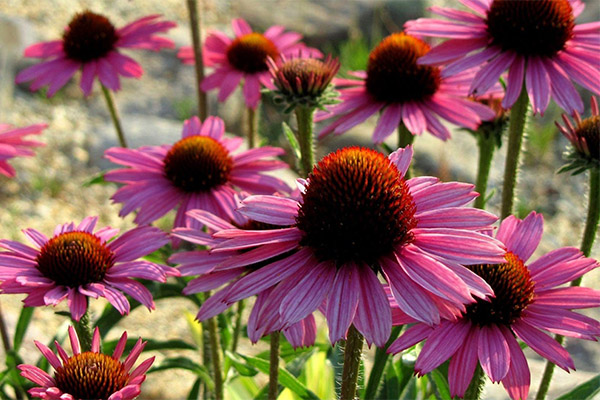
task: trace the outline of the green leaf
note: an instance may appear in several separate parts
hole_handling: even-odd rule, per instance
[[[561,396],[556,400],[568,400],[573,399],[590,400],[594,399],[596,395],[600,393],[600,375],[596,375],[596,376],[589,380],[583,383],[567,393]]]
[[[34,307],[23,307],[18,320],[15,330],[14,338],[13,347],[16,352],[19,350],[28,327],[32,317],[34,311]]]
[[[160,341],[151,339],[146,339],[146,344],[143,351],[166,350],[176,349],[181,350],[196,350],[196,347],[182,340],[176,339],[164,341]],[[112,354],[119,340],[111,340],[103,343],[102,348],[104,354]],[[134,338],[127,339],[127,340],[124,352],[127,353],[131,351],[138,340],[139,339]]]
[[[189,393],[188,392],[187,400],[197,400],[199,397],[200,388],[202,383],[202,379],[198,378],[194,383]]]
[[[90,179],[86,181],[82,184],[83,188],[88,187],[95,185],[105,185],[110,184],[104,178],[106,171],[104,171],[94,176]]]
[[[447,378],[437,369],[428,374],[432,378],[431,381],[434,385],[435,390],[440,399],[447,400],[451,400]]]
[[[288,371],[286,369],[279,367],[279,382],[285,387],[289,389],[303,399],[319,400],[318,397]],[[254,357],[241,355],[247,362],[249,364],[264,373],[269,374],[269,361]]]
[[[203,366],[193,361],[186,357],[175,357],[165,359],[158,365],[149,369],[147,373],[149,374],[152,373],[172,369],[183,369],[191,371],[195,373],[205,384],[210,390],[214,389],[214,382],[211,377],[208,370]]]
[[[229,351],[225,351],[226,360],[230,362],[234,369],[242,376],[249,376],[251,377],[256,375],[259,371],[255,368],[247,364],[244,359],[233,353]]]
[[[289,126],[284,122],[282,122],[282,128],[285,135],[297,160],[301,160],[301,155],[300,146],[298,141],[295,135]]]
[[[379,392],[379,396],[373,396],[373,398],[378,399],[395,399],[399,398],[403,388],[400,387],[400,381],[395,368],[393,362],[389,362],[385,371],[383,379],[383,383]]]

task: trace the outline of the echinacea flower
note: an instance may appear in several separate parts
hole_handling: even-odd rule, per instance
[[[263,266],[264,262],[258,262],[251,265],[236,265],[227,262],[231,257],[241,254],[240,250],[225,251],[214,253],[209,250],[227,239],[213,237],[211,233],[229,229],[256,230],[273,229],[277,226],[254,221],[237,212],[235,221],[229,222],[203,210],[192,210],[187,213],[188,218],[196,221],[198,226],[204,226],[204,229],[190,228],[177,228],[172,231],[173,236],[201,246],[207,246],[208,250],[197,250],[174,253],[169,259],[170,263],[179,264],[178,269],[182,276],[199,276],[189,282],[183,291],[184,295],[214,290],[226,285],[204,302],[197,316],[198,320],[202,321],[215,316],[227,310],[232,304],[221,302],[231,286],[245,275]],[[259,293],[248,321],[248,336],[254,344],[263,336],[275,331],[282,330],[278,323],[279,315],[277,308],[265,306],[265,301],[273,288],[268,288]],[[316,336],[316,324],[312,314],[302,320],[284,329],[284,334],[293,347],[313,346]],[[264,258],[265,254],[259,252],[260,258]],[[248,262],[246,258],[244,264]]]
[[[0,253],[0,289],[2,293],[24,293],[29,295],[23,301],[25,306],[31,307],[47,305],[56,305],[66,299],[73,319],[77,321],[85,314],[88,306],[87,298],[105,297],[121,314],[127,314],[131,308],[129,302],[122,292],[126,293],[149,309],[155,309],[151,293],[140,283],[130,278],[137,278],[165,282],[167,277],[180,275],[176,269],[146,261],[137,259],[150,253],[168,243],[168,238],[160,229],[148,226],[135,228],[115,238],[118,233],[118,229],[106,227],[94,231],[98,217],[85,217],[80,224],[68,223],[59,225],[55,228],[53,237],[49,238],[42,233],[32,228],[24,229],[23,233],[34,246],[32,247],[10,240],[0,240],[0,247],[9,251]]]
[[[280,322],[284,328],[303,319],[323,304],[330,331],[329,335],[332,343],[345,338],[351,323],[361,332],[369,343],[384,346],[391,329],[390,307],[378,275],[388,282],[401,308],[418,320],[431,324],[439,323],[441,317],[451,318],[465,308],[464,304],[474,302],[473,296],[482,297],[492,294],[489,286],[468,269],[458,266],[458,262],[469,264],[501,261],[504,251],[499,242],[474,231],[489,226],[498,218],[484,211],[463,207],[477,196],[472,185],[454,182],[444,183],[433,177],[421,177],[407,180],[403,178],[412,158],[412,146],[395,152],[388,158],[376,151],[357,147],[344,148],[328,155],[317,164],[307,180],[300,180],[301,200],[271,196],[251,196],[244,200],[239,211],[255,221],[278,226],[277,229],[257,230],[227,229],[214,233],[215,238],[228,239],[212,247],[212,253],[246,249],[250,250],[225,261],[221,266],[238,267],[265,261],[269,263],[239,279],[227,292],[221,301],[229,304],[258,293],[277,284],[266,300],[280,313]]]
[[[131,48],[157,51],[163,48],[173,48],[174,44],[171,40],[155,35],[177,26],[174,22],[160,20],[160,15],[149,15],[118,29],[104,16],[87,10],[76,14],[65,29],[61,39],[34,44],[25,49],[24,56],[48,60],[21,71],[16,78],[17,83],[32,81],[30,88],[33,92],[48,84],[47,97],[52,96],[69,81],[78,70],[82,70],[80,86],[85,96],[91,93],[94,80],[97,77],[102,85],[114,91],[120,90],[120,76],[139,78],[143,73],[143,69],[135,60],[123,54],[118,50]]]
[[[596,97],[592,96],[591,103],[591,111],[592,115],[588,118],[582,119],[579,113],[575,110],[574,118],[576,126],[573,125],[566,115],[562,116],[565,126],[561,126],[558,122],[555,122],[557,127],[570,142],[572,146],[572,150],[567,154],[567,158],[570,162],[558,171],[561,172],[572,170],[574,175],[582,172],[590,168],[594,168],[600,170],[600,113]]]
[[[414,366],[418,374],[425,375],[450,358],[448,374],[451,396],[463,396],[471,380],[478,362],[493,382],[502,382],[512,400],[527,399],[530,381],[530,373],[526,359],[515,336],[519,338],[537,353],[565,370],[574,369],[574,364],[567,351],[544,331],[582,339],[595,340],[600,336],[600,322],[570,310],[600,306],[600,291],[587,288],[560,286],[577,278],[599,266],[597,261],[586,257],[576,248],[566,247],[551,251],[533,262],[526,264],[540,242],[543,230],[543,217],[533,212],[523,221],[511,215],[502,222],[496,236],[507,248],[504,263],[492,265],[486,264],[466,266],[484,280],[493,288],[495,296],[469,305],[462,317],[455,321],[444,321],[434,327],[419,323],[412,326],[389,348],[388,352],[397,353],[427,338]],[[401,324],[415,322],[412,318],[396,313],[398,317],[395,322]]]
[[[441,76],[446,77],[476,66],[478,71],[471,84],[470,92],[481,96],[496,82],[504,71],[508,70],[507,89],[502,105],[508,109],[515,103],[524,85],[535,113],[545,111],[552,96],[559,106],[571,114],[575,111],[583,112],[583,103],[571,80],[600,95],[600,72],[598,68],[600,45],[600,22],[575,25],[575,19],[584,10],[584,4],[578,0],[540,0],[532,1],[510,0],[460,0],[474,12],[468,12],[442,7],[431,7],[431,11],[449,20],[422,18],[405,23],[406,32],[414,35],[440,37],[450,39],[434,48],[426,55],[420,59],[419,63],[434,65],[446,64]]]
[[[481,120],[491,119],[495,114],[483,105],[466,99],[467,89],[464,82],[473,76],[468,71],[456,77],[446,78],[442,76],[440,68],[418,65],[416,60],[429,52],[430,46],[418,38],[401,32],[393,34],[383,39],[370,54],[366,71],[359,71],[350,73],[357,79],[338,79],[333,81],[339,88],[341,103],[327,108],[329,112],[322,112],[317,115],[317,120],[323,120],[337,115],[338,119],[321,130],[319,138],[332,133],[341,134],[364,121],[378,111],[382,111],[373,134],[373,142],[382,143],[402,123],[414,135],[419,135],[426,131],[443,140],[450,138],[450,132],[440,121],[440,117],[459,126],[476,129]]]
[[[263,33],[254,32],[245,20],[240,18],[232,20],[232,25],[235,38],[232,39],[220,31],[211,31],[205,41],[203,52],[205,66],[215,68],[214,72],[206,77],[201,84],[203,92],[219,88],[218,100],[223,103],[244,79],[243,94],[247,107],[254,109],[259,105],[261,87],[274,88],[268,70],[267,57],[277,60],[282,54],[288,56],[301,52],[318,56],[322,54],[317,50],[306,46],[300,42],[302,36],[295,32],[284,32],[285,27],[277,25],[271,27]],[[182,47],[178,55],[186,64],[194,64],[194,59],[192,47]]]
[[[282,56],[276,61],[268,57],[269,71],[273,78],[273,82],[276,87],[273,91],[275,95],[274,101],[283,103],[287,106],[286,111],[291,111],[297,106],[303,106],[311,108],[323,108],[325,105],[335,103],[334,97],[338,94],[331,88],[330,84],[340,67],[339,61],[328,56],[324,61],[300,54],[289,58]]]
[[[73,355],[69,356],[61,345],[55,340],[56,354],[42,343],[35,340],[35,344],[48,362],[54,369],[54,377],[36,366],[23,364],[18,366],[22,376],[40,386],[32,388],[28,391],[31,396],[44,399],[68,400],[83,399],[132,400],[141,394],[141,385],[146,378],[145,374],[154,361],[155,356],[145,360],[132,370],[147,342],[143,342],[141,338],[136,342],[130,353],[124,361],[120,361],[126,345],[128,333],[124,332],[117,344],[112,355],[100,353],[100,335],[97,327],[94,332],[90,351],[82,351],[79,339],[73,327],[69,325],[68,332]]]
[[[15,177],[15,169],[6,161],[15,157],[31,156],[35,153],[29,148],[41,146],[45,145],[40,142],[23,138],[28,135],[40,134],[47,126],[47,124],[36,124],[21,128],[14,128],[8,124],[0,124],[0,174],[10,177]]]
[[[251,193],[263,193],[288,192],[289,188],[281,179],[261,173],[287,167],[282,161],[265,159],[283,154],[283,149],[271,147],[256,148],[232,154],[242,143],[242,138],[224,138],[224,122],[219,117],[208,117],[202,124],[196,116],[184,122],[181,140],[172,145],[154,146],[145,146],[137,149],[115,148],[108,149],[104,156],[115,163],[129,167],[108,172],[105,176],[105,180],[126,184],[112,196],[112,201],[125,204],[118,215],[124,216],[139,208],[134,222],[141,225],[150,223],[173,209],[178,208],[173,227],[185,226],[185,212],[194,209],[202,209],[228,220],[234,218],[236,187]]]

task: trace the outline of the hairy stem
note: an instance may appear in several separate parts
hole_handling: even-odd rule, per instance
[[[204,68],[201,43],[202,43],[201,36],[202,20],[198,10],[197,0],[187,0],[187,4],[190,22],[192,41],[192,46],[194,53],[196,78],[197,84],[198,106],[198,116],[203,122],[207,116],[207,102],[206,93],[199,87],[204,78]]]
[[[86,308],[86,311],[79,321],[73,321],[75,330],[79,339],[81,347],[81,352],[89,351],[91,350],[92,338],[93,334],[90,324],[89,312]]]
[[[214,377],[215,391],[214,395],[216,400],[223,400],[223,380],[221,368],[221,352],[218,333],[216,317],[208,319],[208,325],[212,360],[213,370]]]
[[[312,170],[315,160],[314,152],[313,129],[313,118],[314,108],[302,106],[298,106],[295,110],[298,128],[298,138],[301,155],[301,171],[303,177],[307,177]]]
[[[473,376],[473,377],[469,386],[466,391],[463,399],[468,400],[476,400],[480,399],[483,389],[485,385],[485,375],[480,365],[478,363]]]
[[[349,329],[345,347],[343,371],[342,372],[342,378],[340,400],[351,400],[355,399],[358,379],[359,369],[361,358],[364,338],[352,324]]]
[[[495,149],[495,138],[490,135],[486,135],[482,132],[479,132],[478,140],[479,156],[478,171],[476,181],[476,186],[475,190],[479,193],[479,197],[476,198],[474,206],[480,209],[484,209],[487,196],[487,188],[491,166]]]
[[[251,107],[247,107],[247,132],[248,148],[255,148],[257,145],[257,117],[256,119],[257,110]]]
[[[520,95],[510,111],[509,135],[507,147],[507,152],[502,193],[501,216],[502,220],[512,213],[516,185],[519,160],[522,144],[528,106],[529,102],[525,85],[523,85]]]
[[[278,391],[279,359],[279,350],[280,332],[276,331],[270,334],[270,358],[269,379],[268,400],[276,400],[278,396]]]
[[[373,366],[369,376],[365,392],[365,399],[372,399],[376,397],[378,387],[390,356],[387,352],[387,350],[392,343],[396,340],[402,330],[403,326],[395,326],[392,330],[390,337],[384,347],[376,349],[375,357]]]
[[[238,344],[241,333],[243,323],[242,320],[242,316],[245,306],[244,298],[243,300],[238,301],[237,305],[236,314],[233,337],[232,342],[231,351],[235,353],[237,349]]]
[[[115,104],[114,98],[111,91],[103,85],[101,85],[101,88],[110,113],[111,119],[115,128],[119,142],[121,147],[126,148],[128,147],[126,142],[119,115],[117,110]]]

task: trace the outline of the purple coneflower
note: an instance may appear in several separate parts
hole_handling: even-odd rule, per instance
[[[495,114],[486,107],[478,103],[465,99],[468,87],[464,82],[473,76],[468,71],[455,77],[448,78],[442,77],[440,68],[417,64],[417,59],[429,52],[430,46],[418,38],[404,33],[395,33],[382,40],[369,56],[367,70],[350,73],[357,79],[337,79],[333,82],[339,87],[341,103],[327,108],[330,112],[322,112],[317,115],[317,121],[336,116],[340,118],[326,127],[318,135],[322,137],[331,133],[341,134],[364,121],[378,111],[382,111],[373,134],[373,142],[380,143],[395,131],[401,122],[414,135],[419,135],[426,131],[441,139],[446,140],[451,136],[449,130],[440,122],[440,118],[466,128],[476,129],[480,122],[492,118]]]
[[[49,60],[30,67],[20,72],[15,79],[17,83],[32,81],[30,88],[33,92],[48,84],[47,97],[52,96],[69,81],[78,70],[82,70],[80,86],[85,96],[90,95],[95,76],[107,88],[116,91],[120,89],[119,76],[139,78],[143,73],[142,67],[133,59],[121,53],[119,49],[135,48],[157,51],[163,48],[173,48],[174,44],[171,40],[155,35],[177,26],[174,22],[160,20],[160,15],[149,15],[118,29],[104,16],[88,10],[75,15],[65,29],[61,39],[35,44],[25,49],[24,56]]]
[[[284,32],[284,27],[279,25],[273,26],[266,30],[264,34],[253,31],[246,21],[240,18],[232,21],[233,32],[235,36],[233,40],[223,33],[218,31],[211,31],[206,40],[203,50],[204,66],[216,68],[214,72],[206,77],[201,84],[202,90],[207,91],[219,88],[218,100],[223,103],[244,79],[243,93],[246,105],[254,110],[258,105],[261,87],[274,88],[268,69],[267,57],[277,60],[281,55],[292,55],[302,52],[319,56],[321,54],[318,50],[306,47],[303,43],[299,43],[302,37],[298,32]],[[177,55],[187,64],[194,64],[194,59],[192,47],[183,47]]]
[[[184,122],[181,140],[172,145],[154,146],[146,146],[136,149],[112,148],[105,151],[105,157],[115,163],[129,167],[108,172],[104,178],[108,181],[126,184],[112,196],[114,202],[125,203],[119,214],[124,216],[139,208],[134,222],[141,225],[150,223],[173,209],[178,208],[174,224],[174,228],[185,226],[185,212],[194,209],[204,209],[227,220],[235,218],[233,214],[236,207],[236,187],[251,193],[263,193],[288,192],[289,188],[282,180],[262,173],[288,167],[283,161],[265,159],[285,153],[281,148],[265,147],[252,149],[232,154],[243,143],[241,138],[224,138],[224,122],[219,117],[208,117],[202,124],[196,116]]]
[[[41,146],[45,145],[40,142],[23,138],[28,135],[39,134],[47,127],[47,124],[36,124],[21,128],[14,128],[8,124],[0,124],[0,174],[10,177],[15,177],[15,169],[6,161],[15,157],[31,156],[35,153],[29,148]]]
[[[244,200],[240,211],[252,220],[280,227],[276,229],[256,230],[228,229],[214,233],[215,238],[228,239],[214,246],[212,252],[252,249],[222,263],[231,266],[243,266],[269,260],[269,264],[244,276],[231,287],[221,301],[225,303],[232,303],[278,284],[269,295],[273,307],[279,310],[281,323],[284,328],[304,319],[324,303],[332,343],[345,338],[350,325],[354,324],[369,342],[382,347],[388,338],[391,327],[390,307],[378,276],[382,276],[389,284],[401,308],[418,320],[431,324],[439,323],[441,317],[451,318],[465,309],[463,304],[475,302],[473,296],[484,297],[491,294],[491,289],[482,279],[456,263],[475,264],[486,262],[501,262],[504,251],[498,242],[475,231],[490,226],[497,218],[488,212],[463,207],[477,196],[471,185],[454,182],[442,183],[434,177],[420,177],[404,181],[403,177],[412,159],[412,147],[399,150],[388,157],[371,149],[351,147],[332,153],[319,162],[306,180],[300,180],[301,200],[271,196],[252,196]]]
[[[66,299],[73,319],[78,322],[85,313],[88,306],[87,298],[105,297],[121,314],[127,314],[131,308],[129,302],[122,291],[150,309],[155,309],[151,293],[140,283],[130,278],[138,278],[165,282],[167,277],[180,275],[176,269],[143,260],[137,260],[168,243],[167,235],[157,228],[145,226],[133,229],[116,238],[119,229],[107,227],[94,231],[98,217],[85,217],[79,225],[68,223],[56,226],[52,239],[31,227],[22,231],[34,246],[32,247],[10,240],[0,240],[0,247],[9,251],[0,253],[0,290],[4,293],[24,293],[29,295],[23,301],[25,306],[33,307],[47,305],[56,305]]]
[[[112,355],[107,355],[100,352],[100,335],[97,327],[94,331],[91,350],[82,352],[79,340],[74,328],[70,326],[68,332],[73,354],[69,357],[61,345],[55,341],[57,354],[40,342],[35,340],[35,344],[55,371],[53,377],[36,366],[23,364],[18,366],[22,376],[40,386],[29,390],[31,396],[45,399],[58,400],[93,399],[124,400],[132,400],[141,394],[140,388],[146,377],[145,373],[154,362],[155,356],[145,360],[132,370],[133,366],[143,350],[146,344],[140,337],[123,363],[120,359],[126,346],[127,332],[123,333]]]
[[[566,112],[583,111],[583,102],[570,80],[600,95],[600,73],[598,67],[600,60],[600,22],[575,25],[575,19],[584,10],[584,4],[578,0],[540,0],[532,1],[510,0],[460,0],[474,13],[441,7],[432,7],[431,11],[450,20],[422,18],[405,23],[406,31],[411,34],[451,39],[434,48],[426,55],[420,59],[419,63],[434,65],[447,64],[441,76],[449,76],[474,67],[480,68],[471,84],[470,93],[483,94],[496,82],[504,71],[508,70],[507,91],[502,103],[505,108],[511,108],[518,98],[524,83],[534,111],[542,113],[546,110],[551,96]]]
[[[577,278],[599,266],[597,261],[586,257],[576,248],[566,247],[550,252],[526,266],[526,264],[540,242],[543,230],[543,217],[533,212],[523,221],[511,215],[503,221],[495,237],[505,244],[507,250],[503,264],[486,264],[466,266],[484,280],[493,288],[495,296],[487,300],[478,299],[476,303],[467,305],[466,311],[457,321],[445,321],[434,327],[419,323],[411,326],[388,350],[394,354],[423,340],[427,340],[416,361],[415,368],[418,374],[425,375],[450,358],[448,374],[451,396],[463,397],[472,378],[478,362],[493,382],[502,382],[510,397],[514,400],[527,398],[530,383],[530,373],[526,359],[515,336],[524,341],[531,349],[565,370],[574,369],[574,364],[567,351],[544,331],[595,341],[600,335],[600,322],[570,310],[600,306],[600,292],[589,288],[560,286]],[[394,323],[401,324],[416,322],[413,318],[404,316],[398,311]]]

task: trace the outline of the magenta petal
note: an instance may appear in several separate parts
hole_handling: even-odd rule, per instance
[[[502,222],[497,234],[496,238],[504,243],[508,251],[514,253],[524,262],[528,260],[536,249],[540,242],[543,232],[543,215],[532,212],[522,221],[514,217],[510,216]]]
[[[390,354],[395,354],[412,346],[420,342],[428,337],[432,333],[433,329],[427,325],[422,323],[418,323],[412,326],[395,341],[392,344],[387,351]]]
[[[463,343],[467,337],[470,329],[470,324],[463,321],[456,322],[456,323],[445,321],[436,326],[429,335],[425,344],[415,364],[415,369],[419,374],[423,375],[431,371],[436,368],[453,355]],[[452,341],[447,339],[452,337]]]
[[[295,224],[295,219],[298,213],[299,204],[296,200],[274,196],[256,195],[244,199],[243,205],[238,211],[249,218],[257,221],[275,225],[289,226]]]
[[[358,265],[358,275],[353,278],[359,280],[360,294],[356,314],[354,321],[356,327],[364,336],[368,344],[375,343],[376,346],[383,347],[389,338],[391,331],[391,312],[389,302],[382,285],[373,271],[366,265]],[[372,311],[377,309],[377,313]],[[330,297],[329,301],[333,301]]]
[[[508,372],[510,364],[510,356],[508,344],[499,327],[495,325],[479,327],[478,351],[478,355],[481,366],[485,373],[490,377],[493,382],[498,382],[504,378]]]
[[[330,341],[333,345],[339,340],[346,338],[347,332],[350,325],[354,319],[359,300],[358,267],[355,263],[347,263],[338,269],[335,279],[332,285],[331,292],[328,297],[326,316],[329,328],[329,335]]]
[[[574,363],[569,354],[561,345],[552,338],[546,334],[528,324],[523,320],[518,320],[512,324],[512,329],[516,334],[520,338],[534,350],[543,357],[549,360],[563,369],[568,372],[569,369],[575,369]]]
[[[34,343],[38,349],[39,349],[43,356],[47,359],[50,364],[55,370],[62,367],[62,364],[58,357],[46,346],[43,344],[39,342],[34,340]]]
[[[503,108],[508,109],[515,103],[520,94],[523,89],[524,76],[525,72],[525,65],[526,61],[525,57],[521,56],[517,56],[512,64],[509,69],[506,93],[502,101]]]
[[[517,341],[508,328],[501,326],[500,328],[509,347],[510,355],[510,366],[507,374],[502,381],[502,383],[512,400],[526,399],[528,396],[530,381],[530,373],[526,358]]]
[[[450,393],[451,397],[463,397],[473,377],[474,372],[478,362],[477,352],[478,342],[477,328],[471,328],[469,333],[462,344],[457,350],[449,363],[448,378]]]
[[[529,57],[526,74],[526,86],[534,113],[543,113],[547,107],[550,99],[550,87],[551,83],[550,78],[545,68],[541,59],[537,57]]]
[[[390,135],[395,131],[398,126],[400,122],[402,113],[402,109],[400,104],[389,104],[383,111],[379,119],[376,127],[373,133],[373,141],[376,143],[381,143]]]
[[[600,291],[594,289],[583,287],[566,287],[540,291],[536,291],[536,295],[535,304],[543,306],[558,307],[566,309],[576,309],[600,307]]]
[[[21,371],[21,376],[25,377],[35,383],[44,387],[51,387],[56,385],[56,383],[52,377],[47,373],[36,366],[28,365],[21,364],[16,367]]]
[[[400,173],[401,177],[404,177],[409,167],[413,157],[413,148],[410,144],[404,148],[399,148],[388,156],[389,160],[397,167]]]
[[[118,359],[120,359],[121,355],[122,355],[126,345],[127,339],[127,334],[128,333],[124,332],[118,342],[113,353],[113,358]]]
[[[69,288],[68,293],[68,305],[71,312],[71,316],[75,321],[79,321],[86,311],[87,307],[87,298],[76,289],[78,288]]]
[[[154,303],[151,292],[144,286],[140,283],[136,281],[131,279],[121,278],[112,278],[105,277],[105,281],[116,288],[117,288],[128,294],[133,298],[149,309],[154,309]]]

